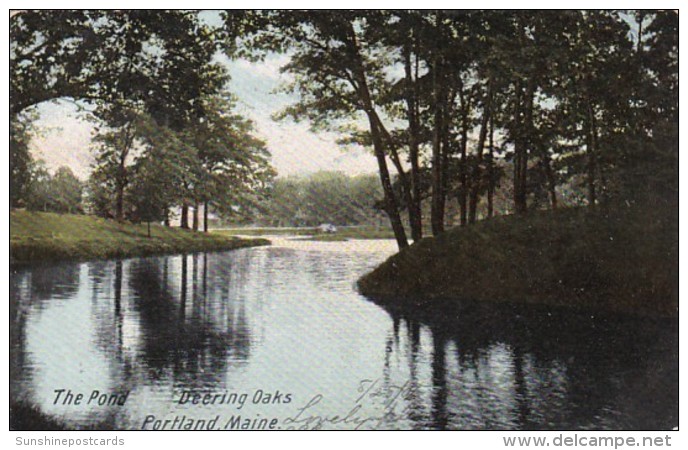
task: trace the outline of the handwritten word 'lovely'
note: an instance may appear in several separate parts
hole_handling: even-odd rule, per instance
[[[356,430],[363,429],[381,429],[390,424],[404,420],[408,417],[411,408],[404,402],[412,396],[412,390],[409,382],[399,385],[380,384],[378,380],[364,379],[359,384],[358,391],[359,395],[352,406],[345,414],[317,414],[318,407],[325,398],[320,394],[315,395],[302,407],[298,409],[295,415],[284,419],[283,424],[287,429],[304,430],[318,430],[333,427],[349,427]],[[378,411],[374,414],[365,411],[372,407]]]

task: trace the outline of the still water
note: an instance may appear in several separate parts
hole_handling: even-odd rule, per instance
[[[73,426],[117,429],[252,428],[357,429],[670,429],[678,424],[678,327],[675,321],[611,317],[538,308],[460,303],[438,315],[414,314],[379,305],[355,292],[355,280],[395,252],[394,241],[313,242],[276,238],[273,246],[216,253],[167,256],[15,268],[11,275],[11,396]]]

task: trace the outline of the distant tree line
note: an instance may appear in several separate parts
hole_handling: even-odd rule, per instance
[[[250,219],[255,223],[271,226],[315,226],[327,223],[341,226],[354,225],[380,225],[381,213],[378,207],[378,202],[382,195],[380,184],[376,174],[366,174],[350,176],[340,172],[321,171],[307,175],[282,177],[275,179],[267,197],[257,205],[256,212]]]

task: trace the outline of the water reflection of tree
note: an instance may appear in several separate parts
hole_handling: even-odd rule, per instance
[[[30,277],[29,271],[19,270],[10,275],[10,363],[10,373],[11,387],[10,394],[12,402],[18,400],[22,393],[19,385],[25,383],[32,375],[28,370],[26,362],[26,353],[23,349],[26,338],[26,326],[30,296],[27,281]]]
[[[27,319],[35,312],[44,311],[47,303],[56,299],[66,299],[74,296],[79,289],[81,264],[76,263],[62,263],[16,268],[10,272],[10,374],[12,399],[16,400],[27,395],[26,388],[31,385],[33,374],[31,365],[27,363],[27,354],[25,350]]]
[[[229,301],[221,307],[222,299],[217,297],[217,291],[208,288],[207,256],[181,256],[181,273],[166,275],[180,277],[181,286],[178,292],[171,290],[172,284],[164,277],[166,264],[153,263],[149,260],[139,260],[132,262],[129,277],[129,287],[131,291],[133,309],[138,313],[139,325],[141,329],[142,349],[141,357],[151,377],[156,378],[171,372],[175,380],[187,388],[201,388],[222,383],[229,359],[235,360],[239,357],[248,358],[250,341],[243,338],[237,339],[237,335],[246,335],[246,318],[243,303],[238,304],[238,313],[234,313],[234,303]],[[223,307],[227,309],[225,320],[212,313]],[[199,273],[199,257],[203,266]]]
[[[432,389],[429,414],[422,414],[419,407],[411,405],[409,418],[422,428],[476,429],[611,428],[665,428],[675,423],[677,411],[677,390],[677,365],[670,351],[675,334],[665,323],[652,326],[635,319],[613,320],[568,312],[558,313],[498,306],[472,306],[437,316],[420,316],[430,331],[432,345],[424,350],[429,354]],[[420,392],[416,357],[419,346],[418,322],[406,318],[408,311],[387,308],[395,325],[399,320],[406,323],[406,356],[411,389]],[[652,405],[652,400],[658,393],[647,386],[656,383],[657,367],[665,368],[661,384],[666,402]],[[653,408],[651,413],[639,413],[635,410],[642,402]],[[614,410],[629,417],[625,420],[614,415]],[[420,395],[409,395],[409,402],[417,401]],[[450,361],[449,347],[455,347],[455,354]]]
[[[42,309],[44,302],[56,299],[64,299],[73,297],[79,289],[80,283],[80,274],[81,264],[75,263],[63,263],[58,265],[46,265],[32,267],[28,272],[28,282],[30,298],[32,306]]]

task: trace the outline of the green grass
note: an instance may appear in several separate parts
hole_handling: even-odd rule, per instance
[[[392,230],[387,228],[365,227],[355,227],[339,228],[335,233],[323,233],[315,227],[287,228],[239,228],[220,230],[216,232],[230,236],[242,235],[249,236],[281,235],[296,236],[302,236],[302,240],[317,241],[346,241],[350,239],[393,239],[394,237]]]
[[[16,210],[10,212],[10,253],[11,263],[53,260],[77,260],[150,255],[155,254],[229,250],[244,247],[270,244],[266,239],[241,239],[214,233],[205,233],[166,227],[155,224],[151,225],[151,237],[147,237],[147,226],[128,223],[121,223],[91,216],[33,212]]]
[[[357,283],[361,293],[383,301],[398,302],[419,307],[427,307],[448,299],[463,299],[481,301],[501,301],[565,305],[575,307],[676,316],[678,304],[678,207],[652,205],[593,210],[582,208],[535,212],[524,217],[506,216],[484,221],[468,227],[454,228],[436,237],[424,239],[392,257]]]

